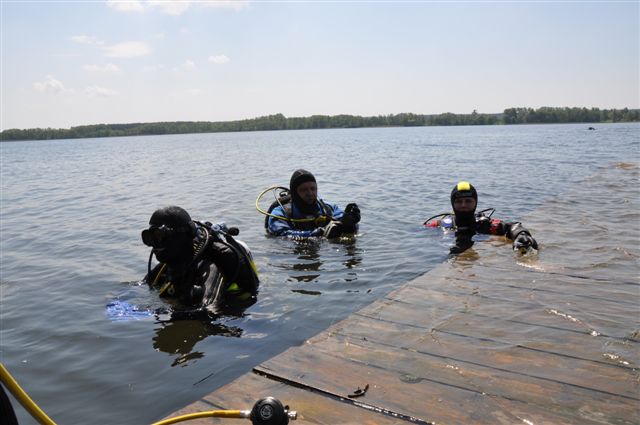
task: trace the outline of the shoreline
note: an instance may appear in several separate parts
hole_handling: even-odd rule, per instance
[[[474,110],[471,114],[461,114],[447,113],[426,115],[422,114],[406,113],[372,116],[367,117],[352,115],[314,115],[306,117],[285,117],[282,113],[234,121],[185,121],[83,125],[67,128],[45,128],[7,129],[0,132],[0,142],[39,140],[126,137],[149,135],[228,133],[262,131],[303,130],[357,128],[441,127],[456,126],[480,126],[542,124],[591,124],[640,122],[640,109],[610,109],[568,107],[560,108],[542,107],[537,109],[527,108],[509,108],[500,113],[479,113]]]

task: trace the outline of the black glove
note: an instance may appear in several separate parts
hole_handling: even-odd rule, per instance
[[[341,221],[348,225],[356,224],[360,221],[361,217],[360,210],[356,203],[350,203],[345,207],[345,211]]]
[[[456,235],[456,244],[450,248],[450,254],[458,254],[463,252],[473,246],[472,234],[464,233]]]
[[[343,233],[343,226],[341,222],[339,221],[332,221],[324,227],[323,234],[326,238],[330,239],[338,237]]]
[[[526,232],[520,232],[516,237],[513,242],[513,249],[515,250],[526,251],[530,247],[531,247],[537,250],[538,249],[538,245],[535,239],[531,235]]]

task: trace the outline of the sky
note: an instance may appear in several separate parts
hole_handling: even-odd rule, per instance
[[[568,106],[610,108],[640,108],[640,1],[489,1],[145,1],[18,1],[0,0],[0,89],[1,105],[0,129],[45,127],[64,128],[86,124],[173,121],[228,121],[281,113],[288,117],[347,114],[370,116],[411,112],[419,114],[458,113],[496,113],[510,107]]]

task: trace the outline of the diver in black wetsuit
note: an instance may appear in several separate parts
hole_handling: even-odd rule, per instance
[[[144,280],[149,286],[158,290],[160,296],[175,299],[185,306],[201,309],[214,313],[241,305],[247,306],[255,301],[259,281],[250,251],[244,243],[233,238],[239,231],[235,228],[228,229],[223,225],[215,225],[193,221],[185,210],[175,205],[155,210],[149,221],[150,227],[142,231],[142,239],[144,244],[152,248],[149,260],[149,270]],[[151,270],[151,260],[154,253],[159,263]]]
[[[281,197],[271,205],[265,225],[269,234],[276,236],[285,236],[295,238],[319,237],[323,236],[330,239],[345,235],[357,233],[360,219],[360,208],[354,203],[348,204],[344,211],[335,204],[328,203],[318,197],[318,188],[316,180],[312,173],[303,169],[297,169],[291,176],[289,189],[286,196]]]
[[[477,233],[482,234],[503,235],[513,241],[513,249],[523,252],[530,248],[538,249],[538,244],[527,229],[519,222],[505,222],[498,219],[493,219],[480,213],[476,213],[478,195],[476,190],[470,183],[462,181],[458,183],[451,192],[451,203],[454,213],[455,245],[449,249],[451,254],[457,254],[463,252],[472,246],[474,242],[472,238]],[[429,227],[437,227],[442,222],[429,220],[424,224]]]

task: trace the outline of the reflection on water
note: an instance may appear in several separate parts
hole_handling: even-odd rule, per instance
[[[153,338],[153,348],[172,355],[178,355],[170,366],[185,366],[188,361],[204,357],[205,353],[198,351],[193,351],[195,344],[210,336],[241,337],[244,330],[236,326],[228,326],[222,323],[217,323],[204,320],[172,320],[174,321],[156,322],[161,325],[155,329],[155,335]]]
[[[362,250],[357,247],[356,242],[356,236],[351,236],[342,238],[341,237],[341,241],[344,248],[344,253],[343,264],[346,268],[350,269],[354,269],[361,265],[363,260],[362,255]],[[357,279],[357,273],[353,272],[350,272],[345,279],[345,281],[350,282]]]
[[[320,275],[322,264],[319,253],[321,244],[319,239],[312,238],[308,240],[291,240],[291,253],[295,258],[294,263],[285,263],[281,265],[282,268],[294,272],[289,274],[289,281],[296,281],[302,283],[307,283],[316,281]]]
[[[280,263],[273,266],[287,271],[288,275],[287,281],[295,283],[317,283],[323,272],[338,272],[344,282],[352,282],[358,280],[357,271],[348,271],[344,274],[340,269],[330,270],[322,267],[325,261],[331,265],[341,263],[345,269],[355,269],[362,264],[362,250],[357,247],[357,236],[348,236],[333,240],[325,240],[318,238],[312,238],[304,240],[287,239],[283,247],[285,252],[281,252]],[[292,289],[293,292],[310,295],[320,295],[320,291],[305,289]],[[322,259],[323,254],[326,258]]]

